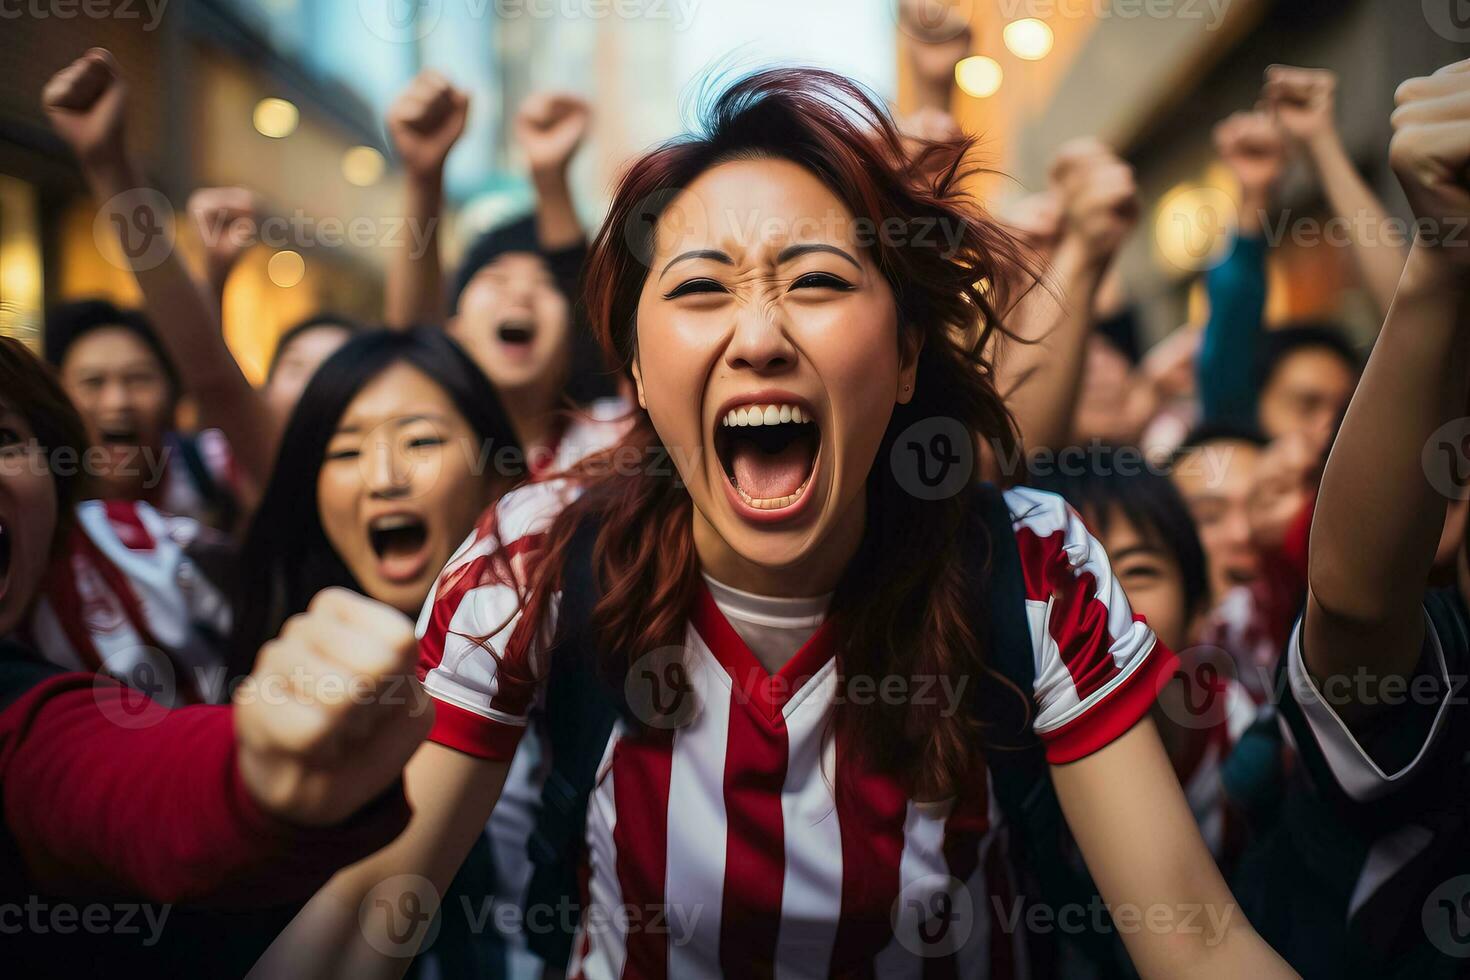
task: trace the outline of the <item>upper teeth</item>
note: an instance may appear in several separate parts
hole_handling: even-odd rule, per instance
[[[800,407],[792,404],[770,404],[745,406],[729,411],[722,421],[722,426],[731,427],[773,425],[790,422],[801,423],[811,421],[809,413],[804,413]]]
[[[395,530],[400,528],[416,526],[420,523],[418,519],[408,515],[389,515],[375,519],[371,524],[372,530],[381,531]]]

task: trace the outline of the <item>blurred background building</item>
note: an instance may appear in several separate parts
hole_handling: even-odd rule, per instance
[[[380,312],[385,236],[394,233],[402,183],[383,137],[382,116],[395,93],[422,67],[436,67],[473,94],[469,129],[449,162],[449,249],[530,205],[529,185],[507,133],[515,108],[530,92],[550,87],[578,92],[594,103],[595,129],[572,174],[585,220],[597,221],[619,168],[630,154],[678,131],[704,79],[774,61],[816,63],[858,77],[903,113],[911,99],[904,32],[889,0],[8,0],[0,12],[0,332],[35,340],[46,302],[102,294],[132,300],[131,278],[107,261],[93,234],[94,205],[38,107],[43,80],[86,48],[99,44],[115,51],[132,86],[129,121],[134,151],[179,211],[197,187],[238,183],[254,188],[290,234],[255,248],[231,281],[226,299],[231,344],[248,371],[258,377],[283,326],[323,306],[372,319]],[[1091,133],[1111,142],[1136,166],[1148,212],[1124,257],[1126,279],[1154,337],[1201,313],[1194,283],[1224,217],[1212,203],[1233,192],[1210,152],[1213,123],[1254,101],[1264,67],[1276,61],[1338,70],[1343,136],[1370,181],[1401,214],[1404,207],[1384,160],[1395,82],[1467,54],[1470,26],[1452,18],[1454,0],[987,0],[923,0],[943,15],[970,23],[972,57],[961,64],[953,115],[980,136],[988,164],[1007,176],[987,178],[979,190],[992,201],[1041,186],[1049,152],[1069,137]],[[1371,328],[1345,249],[1285,247],[1273,254],[1272,319],[1328,314]],[[1321,208],[1300,183],[1287,185],[1285,203],[1306,213]],[[365,235],[351,234],[354,219],[367,219]]]

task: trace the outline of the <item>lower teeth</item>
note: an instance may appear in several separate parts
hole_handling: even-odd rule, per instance
[[[794,493],[778,498],[754,498],[736,483],[732,481],[732,485],[745,503],[757,509],[774,510],[788,506],[800,498],[807,488],[809,482],[809,477]]]

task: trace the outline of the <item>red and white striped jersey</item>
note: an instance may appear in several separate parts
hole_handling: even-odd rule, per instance
[[[573,465],[588,456],[613,446],[632,424],[628,404],[620,398],[604,398],[580,407],[563,418],[550,445],[530,450],[528,457],[528,469],[532,479],[542,479],[555,474]]]
[[[830,723],[843,700],[901,686],[904,698],[958,696],[912,678],[859,679],[844,676],[829,622],[823,624],[777,675],[768,674],[730,626],[701,580],[680,660],[696,709],[679,728],[633,730],[619,722],[605,748],[587,815],[584,911],[569,975],[590,978],[745,975],[923,977],[935,966],[958,976],[1006,976],[1025,972],[1003,854],[1001,817],[986,774],[978,772],[965,796],[937,802],[912,801],[897,781],[864,768]],[[1054,764],[1079,759],[1113,741],[1146,714],[1174,659],[1132,613],[1103,551],[1060,497],[1020,488],[1006,493],[1023,565],[1036,670],[1034,726]],[[509,760],[522,733],[546,665],[537,641],[512,643],[521,601],[490,563],[500,541],[486,534],[467,541],[445,569],[419,620],[421,676],[438,705],[432,740],[483,758]],[[527,485],[501,499],[494,523],[517,577],[555,516],[577,492],[562,480]]]
[[[91,500],[77,505],[75,525],[65,552],[52,564],[28,624],[31,642],[49,660],[71,670],[105,672],[147,692],[153,700],[172,706],[216,700],[226,695],[225,663],[220,642],[230,628],[230,609],[224,596],[203,574],[185,551],[205,529],[190,518],[163,515],[144,502]]]

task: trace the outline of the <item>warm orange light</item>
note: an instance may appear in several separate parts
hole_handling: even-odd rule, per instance
[[[1010,22],[1003,30],[1003,40],[1008,50],[1017,57],[1026,60],[1041,60],[1052,50],[1054,39],[1052,29],[1043,21],[1036,18],[1023,18]]]
[[[955,74],[958,85],[966,94],[978,98],[987,98],[995,94],[1001,86],[1003,79],[1003,72],[999,63],[988,56],[972,56],[959,61],[955,67]]]
[[[283,288],[291,288],[301,282],[305,273],[305,262],[300,254],[292,250],[283,250],[276,253],[270,258],[267,268],[268,276],[274,284]]]

